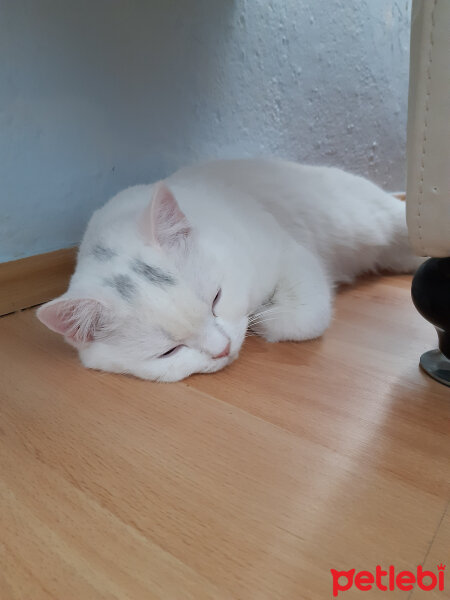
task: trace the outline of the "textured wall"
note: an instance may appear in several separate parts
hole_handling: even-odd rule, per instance
[[[409,15],[409,0],[78,0],[74,2],[55,0],[0,0],[0,176],[1,182],[0,261],[52,250],[78,242],[89,214],[121,187],[162,177],[179,166],[206,157],[260,155],[278,155],[311,163],[334,164],[368,176],[389,189],[404,188]]]

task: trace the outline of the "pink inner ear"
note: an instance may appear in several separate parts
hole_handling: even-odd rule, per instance
[[[65,299],[50,302],[40,307],[37,312],[38,318],[50,329],[65,336],[74,343],[84,343],[93,341],[96,333],[103,325],[104,320],[102,317],[104,309],[103,305],[99,302],[93,299]]]
[[[189,224],[184,214],[181,210],[172,192],[162,181],[156,184],[151,202],[144,213],[141,227],[141,231],[149,242],[157,246],[164,247],[172,247],[182,240],[186,240],[190,233],[191,229]]]

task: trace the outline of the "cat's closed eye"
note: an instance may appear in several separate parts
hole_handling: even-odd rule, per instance
[[[172,348],[160,355],[159,356],[158,358],[164,358],[170,356],[174,354],[183,347],[183,345],[179,345]]]
[[[215,308],[221,297],[221,295],[222,291],[220,287],[212,303],[212,312],[214,316],[217,316],[215,312]]]

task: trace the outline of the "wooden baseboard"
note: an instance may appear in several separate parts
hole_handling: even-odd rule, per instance
[[[74,270],[76,258],[77,248],[69,248],[0,264],[0,315],[6,314],[45,302],[63,293],[67,288],[70,277]]]
[[[393,196],[403,201],[406,201],[406,193],[404,192],[398,192],[400,193],[396,193],[392,194],[395,195]]]

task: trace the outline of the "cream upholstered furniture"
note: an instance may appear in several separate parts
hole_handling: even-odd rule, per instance
[[[416,253],[422,256],[445,257],[450,256],[450,0],[414,0],[412,8],[410,83],[408,117],[408,137],[407,216],[410,239]]]
[[[450,385],[450,0],[413,0],[412,10],[410,74],[408,117],[407,166],[407,220],[410,239],[414,251],[420,256],[433,257],[421,266],[413,281],[413,299],[419,311],[438,329],[440,351],[426,352],[421,359],[421,364],[428,373],[443,383]]]

